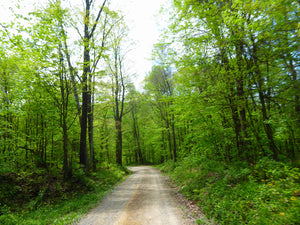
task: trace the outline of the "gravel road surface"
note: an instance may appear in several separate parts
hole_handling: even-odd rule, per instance
[[[184,214],[178,205],[169,186],[165,182],[159,170],[146,166],[141,166],[139,167],[130,167],[128,168],[134,172],[131,176],[118,186],[109,194],[104,198],[100,205],[88,213],[77,225],[174,225],[195,224],[190,221],[184,219]]]

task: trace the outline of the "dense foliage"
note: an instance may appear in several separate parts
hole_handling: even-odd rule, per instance
[[[97,169],[115,161],[119,166],[133,164],[163,164],[163,170],[168,171],[186,195],[199,203],[208,216],[224,224],[269,224],[271,219],[276,224],[296,224],[299,219],[299,159],[300,153],[299,52],[299,3],[294,0],[268,0],[264,1],[242,0],[215,1],[211,0],[173,0],[162,13],[169,19],[169,25],[153,50],[154,66],[146,78],[143,91],[137,91],[131,81],[126,62],[126,54],[129,44],[127,38],[128,29],[124,23],[121,13],[110,10],[108,1],[86,1],[81,12],[76,5],[72,7],[64,1],[57,0],[27,15],[15,14],[14,21],[8,24],[0,24],[0,144],[0,215],[2,220],[13,221],[10,213],[22,208],[39,210],[43,202],[69,197],[70,185],[80,185],[74,192],[89,187],[90,177]],[[102,177],[104,186],[117,181],[125,173],[119,172],[118,179],[107,180],[108,173]],[[11,196],[16,196],[15,203]],[[29,212],[28,217],[35,216]]]
[[[300,196],[299,187],[300,172],[298,168],[293,168],[283,163],[272,160],[263,157],[257,164],[250,166],[242,162],[238,162],[229,165],[215,160],[206,160],[205,158],[191,156],[178,163],[171,161],[165,163],[161,165],[160,169],[170,175],[171,179],[180,187],[180,191],[190,199],[196,202],[201,208],[213,225],[215,220],[221,224],[297,224],[299,220],[299,211],[300,207],[299,194]],[[198,224],[206,224],[205,221],[200,219]]]
[[[257,163],[261,157],[268,157],[282,161],[293,161],[298,165],[299,157],[299,56],[298,46],[299,30],[298,25],[299,5],[294,1],[174,1],[174,5],[170,27],[161,43],[156,46],[155,56],[164,68],[165,72],[173,68],[173,74],[166,78],[160,75],[154,67],[147,82],[157,87],[172,87],[172,93],[165,92],[160,100],[168,105],[170,124],[175,124],[179,154],[184,155],[193,152],[227,162],[242,160],[251,163]],[[149,87],[149,93],[156,96],[162,89],[154,91]],[[161,76],[160,80],[154,77]]]
[[[0,216],[0,223],[4,225],[27,225],[68,224],[73,224],[79,221],[81,217],[91,209],[96,206],[103,197],[113,186],[125,176],[128,171],[120,168],[114,164],[105,163],[101,165],[102,169],[84,176],[84,170],[78,171],[74,174],[72,179],[67,182],[63,181],[63,179],[41,170],[30,171],[19,174],[9,174],[1,175],[0,198],[1,205]]]
[[[116,158],[122,156],[122,149],[117,149],[120,153],[116,154],[115,140],[120,140],[119,136],[115,135],[114,118],[114,108],[124,103],[124,98],[116,103],[110,93],[114,90],[118,90],[130,81],[126,75],[121,76],[125,69],[123,60],[114,61],[115,57],[124,59],[124,42],[127,28],[120,13],[110,10],[105,1],[100,2],[86,1],[82,11],[74,4],[72,8],[64,1],[51,1],[27,15],[12,12],[14,17],[10,23],[0,25],[1,40],[0,45],[0,205],[0,224],[52,224],[56,219],[62,223],[61,217],[70,212],[69,216],[78,218],[78,209],[85,209],[91,205],[86,203],[93,198],[91,204],[99,199],[106,190],[122,178],[127,172],[118,160],[119,167],[111,164],[116,162]],[[57,214],[52,218],[44,218],[49,214]],[[77,202],[71,199],[81,195]],[[68,204],[73,205],[70,210],[65,208]],[[85,198],[82,193],[88,193]],[[93,192],[96,187],[97,195]],[[16,9],[22,7],[16,5]]]
[[[297,224],[299,220],[299,152],[300,148],[299,115],[299,4],[295,1],[199,1],[193,0],[187,1],[175,0],[171,12],[172,18],[164,39],[156,47],[154,58],[160,62],[160,73],[154,67],[148,78],[148,90],[152,101],[157,102],[158,88],[163,85],[174,88],[172,94],[166,92],[160,96],[157,117],[162,116],[161,111],[169,113],[169,124],[174,124],[176,140],[172,141],[169,127],[161,124],[167,131],[165,141],[166,145],[177,145],[177,154],[180,158],[179,163],[165,163],[162,168],[168,172],[186,196],[198,202],[207,215],[222,224]],[[163,71],[173,70],[173,74],[168,77],[160,75]],[[171,158],[176,156],[170,150],[170,154],[165,147],[165,153]]]

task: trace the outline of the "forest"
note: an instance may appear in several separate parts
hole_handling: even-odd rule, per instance
[[[129,28],[124,21],[123,12],[110,10],[109,0],[85,0],[82,8],[72,7],[63,0],[49,0],[46,7],[37,9],[27,15],[18,14],[13,8],[14,18],[12,22],[0,25],[0,224],[71,224],[85,209],[85,205],[102,195],[128,174],[127,165],[156,165],[171,178],[185,196],[198,204],[209,219],[221,224],[298,224],[300,220],[300,107],[299,98],[300,92],[299,65],[300,8],[298,0],[172,0],[161,12],[168,20],[168,26],[160,36],[160,41],[153,46],[153,67],[146,77],[142,88],[135,87],[134,80],[127,62],[127,53],[132,44],[128,39]],[[45,211],[55,219],[46,218]],[[206,224],[199,219],[198,224]]]

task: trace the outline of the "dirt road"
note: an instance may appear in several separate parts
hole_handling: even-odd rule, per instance
[[[183,219],[183,213],[177,204],[172,194],[170,189],[157,169],[145,166],[139,167],[129,167],[134,172],[129,178],[115,188],[112,193],[108,194],[97,208],[95,208],[80,221],[78,225],[157,225],[173,225],[194,224]]]

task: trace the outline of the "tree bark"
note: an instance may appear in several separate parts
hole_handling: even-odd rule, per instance
[[[90,158],[90,165],[93,170],[97,169],[96,168],[95,160],[94,147],[94,128],[93,124],[94,118],[94,98],[93,94],[94,90],[93,89],[89,96],[91,97],[91,100],[88,101],[91,103],[88,107],[88,132],[89,140]]]
[[[177,160],[177,153],[176,138],[175,131],[175,127],[174,122],[175,124],[174,119],[175,121],[174,117],[174,114],[172,114],[172,121],[171,125],[172,131],[173,147],[173,159],[175,163]]]
[[[88,90],[88,77],[91,71],[90,70],[90,36],[89,32],[90,14],[90,1],[86,0],[86,4],[84,22],[84,41],[83,39],[84,47],[83,64],[82,85],[82,100],[81,125],[80,146],[80,164],[82,164],[87,171],[89,168],[88,158],[87,147],[86,139],[87,135],[87,130],[88,110],[89,102],[90,98]]]
[[[134,110],[136,109],[134,108],[133,107],[132,111],[133,127],[134,137],[136,141],[137,147],[137,154],[139,158],[139,163],[144,164],[144,160],[143,157],[141,150],[140,144],[139,129],[137,122],[136,116]]]
[[[117,136],[116,141],[116,160],[117,164],[122,165],[122,120],[119,118],[115,120],[115,124]]]
[[[90,27],[90,23],[91,15],[90,17],[91,6],[94,1],[86,0],[85,3],[84,29],[84,37],[83,42],[84,46],[83,59],[83,63],[82,86],[82,97],[81,120],[81,124],[80,147],[80,163],[84,166],[85,170],[89,170],[89,163],[87,147],[87,128],[92,129],[93,125],[92,126],[93,121],[90,117],[89,121],[90,125],[87,125],[88,122],[89,112],[91,112],[91,83],[92,77],[91,70],[90,47],[90,42],[93,36],[103,10],[107,0],[104,1],[100,9],[92,27]],[[90,137],[90,145],[93,147],[92,139],[93,141],[92,131],[90,131],[91,136]]]
[[[242,41],[240,40],[235,43],[237,65],[236,74],[237,97],[238,101],[239,118],[240,124],[240,130],[242,134],[242,136],[240,136],[240,142],[241,146],[240,151],[240,157],[244,158],[247,160],[249,156],[249,152],[248,146],[252,145],[246,141],[248,137],[247,128],[246,107],[245,101],[244,80],[244,74],[245,72],[243,68],[243,63],[244,65],[243,58],[244,50]]]
[[[268,138],[269,146],[269,147],[273,154],[272,156],[274,160],[278,160],[278,150],[274,140],[273,133],[271,126],[268,121],[269,118],[267,114],[267,110],[265,100],[265,96],[263,92],[263,84],[264,82],[259,68],[257,52],[257,47],[255,42],[253,36],[251,37],[252,43],[253,52],[252,56],[254,68],[254,73],[255,71],[257,82],[256,80],[259,96],[259,97],[261,104],[261,109],[264,129]]]

